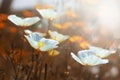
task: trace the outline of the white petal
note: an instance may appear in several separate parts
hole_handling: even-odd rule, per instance
[[[41,40],[43,38],[38,32],[34,32],[28,35],[32,40],[38,41],[37,42]]]
[[[23,31],[27,34],[31,34],[33,32],[27,29]]]
[[[112,51],[105,49],[97,47],[91,46],[89,46],[89,50],[92,50],[95,54],[96,55],[100,57],[100,58],[104,58],[107,57],[117,51]]]
[[[55,31],[50,31],[49,29],[49,34],[51,37],[51,38],[56,40],[60,42],[61,42],[69,38],[69,36],[67,35],[63,35]]]
[[[84,65],[83,62],[78,58],[80,57],[78,57],[73,53],[71,51],[71,54],[72,58],[78,62],[79,63],[83,65]]]
[[[38,22],[39,20],[40,22],[40,18],[38,17],[31,17],[25,18],[21,18],[15,15],[10,15],[9,14],[8,19],[16,25],[19,26],[30,26]]]
[[[27,39],[29,43],[33,48],[38,49],[38,47],[37,42],[33,40],[29,37],[25,35],[24,35],[26,39]]]
[[[59,47],[56,45],[60,43],[59,42],[54,40],[42,38],[42,39],[39,41],[44,42],[44,46],[39,49],[42,51],[46,51]]]
[[[37,9],[37,10],[41,15],[43,18],[50,19],[54,19],[58,17],[57,13],[52,9]]]

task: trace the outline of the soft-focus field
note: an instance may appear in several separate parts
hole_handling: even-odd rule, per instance
[[[35,0],[36,2],[33,7],[20,9],[14,9],[18,7],[13,7],[11,8],[7,11],[2,11],[1,9],[0,18],[0,80],[120,80],[120,35],[119,31],[120,27],[119,21],[120,21],[119,15],[120,16],[119,11],[120,7],[119,6],[119,0],[104,0],[107,1],[101,0],[88,0],[68,0],[70,1],[64,0],[43,0],[39,1]],[[88,45],[97,46],[105,49],[116,50],[115,54],[111,54],[110,56],[106,57],[107,60],[108,58],[110,63],[93,66],[87,65],[83,65],[75,61],[69,53],[74,52],[76,55],[79,50],[83,50],[88,49]],[[60,42],[57,48],[51,50],[54,52],[47,51],[43,51],[35,49],[30,45],[28,41],[25,37],[26,33],[23,31],[27,29],[30,30],[34,32],[42,33],[46,34],[45,38],[53,39],[49,35],[48,30],[59,32],[58,33],[69,36],[69,38]],[[11,14],[26,18],[36,16],[40,18],[41,20],[37,23],[31,26],[27,27],[22,26],[18,26],[13,23],[9,20],[8,21],[8,16],[11,15]],[[43,18],[41,14],[38,13],[36,9],[54,9],[57,13],[58,17],[54,19],[49,19]],[[39,47],[43,46],[43,44],[40,44]],[[13,6],[13,4],[10,5]]]

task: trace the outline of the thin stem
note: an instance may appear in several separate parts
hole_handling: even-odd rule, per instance
[[[65,73],[66,79],[67,80],[68,76],[68,55],[66,52],[66,69]],[[67,50],[65,51],[67,52]]]
[[[12,56],[8,55],[8,59],[10,62],[14,70],[15,76],[14,80],[17,80],[17,74],[16,67],[14,63],[13,55]],[[14,51],[14,47],[15,48],[13,44],[11,44],[12,51],[7,51],[6,49],[7,53],[12,54],[13,54]]]
[[[35,67],[34,78],[37,78],[37,74],[39,62],[39,56],[36,55],[36,62]]]
[[[18,75],[20,73],[21,69],[20,67],[22,66],[21,62],[22,64],[22,56],[23,46],[25,46],[21,43],[20,55],[19,59],[18,70]]]
[[[45,64],[45,69],[44,80],[48,79],[47,78],[47,66],[49,65]]]
[[[34,62],[33,58],[33,54],[32,57],[32,66],[27,76],[27,79],[25,80],[29,80],[31,74],[33,69]]]
[[[37,75],[37,79],[40,80],[41,78],[42,69],[43,63],[43,58],[41,57],[43,57],[40,51],[39,56],[38,65],[37,69],[38,67],[37,72],[38,70]]]
[[[17,80],[17,73],[15,65],[13,61],[14,60],[10,58],[10,57],[9,55],[9,59],[13,67],[15,74],[15,80]]]
[[[68,50],[72,47],[66,46],[66,51],[65,49],[66,54],[65,58],[66,62],[66,69],[65,73],[66,79],[67,80],[69,76],[68,64],[69,56],[70,51]],[[71,43],[67,42],[66,45],[69,45]]]
[[[51,20],[48,20],[48,23],[47,34],[46,38],[49,37],[49,32],[51,24]]]
[[[38,75],[38,80],[41,80],[41,75],[43,63],[42,60],[40,64],[40,69]]]

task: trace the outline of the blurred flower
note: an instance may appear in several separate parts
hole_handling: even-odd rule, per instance
[[[53,23],[53,25],[52,23],[53,27],[60,29],[64,29],[62,30],[67,29],[73,24],[71,22],[67,22],[63,24]]]
[[[94,52],[90,50],[82,50],[78,52],[77,55],[77,57],[75,54],[71,52],[71,54],[72,58],[78,62],[83,65],[95,66],[96,65],[105,64],[109,62],[109,60],[107,59],[102,59],[93,54]]]
[[[80,48],[86,49],[88,47],[88,43],[86,43],[85,41],[81,43],[79,43]]]
[[[82,40],[82,37],[78,36],[73,36],[68,39],[72,42],[74,42],[80,40]]]
[[[32,33],[28,35],[25,35],[25,37],[33,48],[38,49],[42,51],[46,51],[59,47],[56,45],[60,43],[59,42],[51,39],[46,39],[42,37],[39,33],[35,32],[36,33]]]
[[[23,27],[28,26],[30,26],[38,22],[39,20],[40,22],[40,18],[38,17],[31,17],[25,18],[21,18],[15,15],[9,15],[8,18],[11,22],[18,26],[25,26]]]
[[[52,9],[37,9],[37,10],[43,18],[49,19],[52,20],[57,18],[58,17],[59,17],[58,13]]]
[[[66,11],[65,14],[70,17],[75,18],[77,18],[78,15],[74,12],[72,11]]]
[[[72,42],[77,42],[75,43],[79,44],[80,48],[86,49],[88,46],[89,45],[87,41],[86,41],[80,36],[73,36],[68,39]]]
[[[51,38],[52,39],[56,40],[60,42],[64,41],[70,37],[67,35],[63,35],[55,31],[50,31],[49,29],[49,34]]]
[[[56,56],[60,54],[60,52],[56,50],[50,50],[48,53],[49,56]]]
[[[89,45],[89,50],[93,51],[95,54],[97,56],[101,58],[104,58],[109,56],[110,55],[115,53],[117,51],[115,50],[109,50],[98,47],[93,46]]]

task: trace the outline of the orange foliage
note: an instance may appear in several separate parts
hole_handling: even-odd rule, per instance
[[[87,41],[86,41],[80,36],[73,36],[68,39],[72,42],[75,42],[79,44],[80,47],[84,49],[88,47],[88,45],[89,45]]]
[[[78,22],[74,22],[74,24],[76,27],[80,27],[83,26],[81,27],[86,26],[84,25],[86,24],[81,21],[76,21]]]
[[[65,14],[70,17],[75,18],[77,17],[77,14],[76,13],[71,11],[67,11]]]
[[[88,47],[88,43],[85,41],[84,41],[80,43],[79,42],[79,46],[84,49],[86,49]]]
[[[32,17],[34,15],[31,11],[25,10],[22,12],[25,17]]]
[[[4,21],[8,20],[7,19],[7,15],[5,14],[0,14],[0,29],[2,29],[6,27],[6,25]]]
[[[35,7],[37,9],[46,9],[50,8],[55,9],[55,8],[48,5],[49,4],[42,5],[36,4]]]
[[[16,28],[11,26],[9,29],[10,32],[12,33],[16,33],[17,31],[17,29]]]
[[[14,58],[13,56],[15,62],[19,62],[21,58],[25,57],[27,52],[25,50],[21,50],[18,49],[14,51],[18,51],[19,53],[15,55],[14,54]]]
[[[4,22],[0,22],[0,29],[1,29],[5,28],[6,24]]]
[[[5,14],[0,14],[0,21],[4,21],[7,20],[7,15]]]
[[[63,24],[54,23],[53,26],[54,27],[59,29],[63,29],[63,30],[68,28],[73,24],[71,22],[67,22]]]

